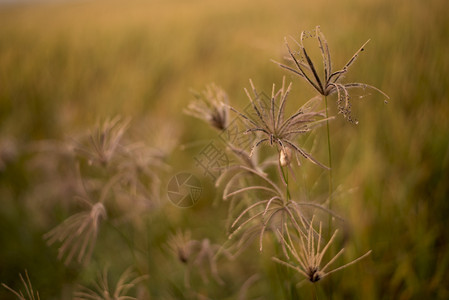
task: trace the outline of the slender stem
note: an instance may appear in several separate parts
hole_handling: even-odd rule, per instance
[[[328,198],[329,204],[328,206],[329,210],[332,210],[332,197],[333,191],[332,168],[332,161],[331,144],[329,119],[327,95],[324,97],[325,101],[325,112],[327,121],[326,122],[327,131],[328,153],[329,175],[329,188],[328,192],[329,194]],[[330,238],[332,234],[332,216],[333,215],[329,214],[328,229],[328,237]],[[333,281],[329,280],[329,295],[330,299],[332,299],[333,289],[332,282]],[[333,248],[329,249],[332,256]]]
[[[283,275],[284,276],[280,277],[281,281],[287,281],[281,283],[285,286],[282,289],[284,299],[295,299],[292,295],[292,280],[291,282],[292,275],[291,270],[287,268],[282,268],[283,272]],[[288,166],[284,167],[279,164],[279,166],[281,173],[283,179],[285,183],[286,189],[285,194],[286,192],[286,199],[282,199],[285,205],[290,201],[291,197],[290,190],[289,191],[288,170]],[[278,257],[283,253],[280,249],[279,243],[276,243],[276,247],[277,257]],[[285,172],[284,170],[285,167]]]
[[[313,283],[314,288],[313,291],[313,297],[314,295],[313,299],[315,300],[318,300],[317,291],[317,284],[315,283]]]
[[[328,152],[329,175],[329,183],[328,198],[329,204],[328,206],[329,210],[332,210],[332,196],[333,190],[332,169],[332,159],[331,146],[330,129],[329,120],[326,121],[327,132]],[[332,233],[332,215],[329,214],[329,221],[328,236],[330,237]],[[328,110],[328,105],[327,96],[324,97],[325,101],[325,112],[327,120],[329,117]]]
[[[332,194],[333,190],[332,173],[332,161],[331,146],[330,129],[329,120],[326,121],[327,132],[328,152],[329,175],[329,210],[333,209],[332,208]],[[325,101],[325,112],[327,120],[329,118],[327,96],[324,97]],[[329,216],[329,220],[331,221],[333,217]],[[331,232],[331,228],[329,228],[329,232]]]
[[[150,219],[147,217],[145,221],[146,229],[146,233],[145,231],[146,237],[146,244],[147,242],[146,248],[147,246],[146,253],[146,261],[148,270],[152,270],[154,269],[153,267],[152,256],[150,252],[153,247],[153,246],[150,239],[151,238],[150,233],[151,235],[151,228]],[[153,281],[148,280],[148,290],[151,291],[152,291],[153,286],[149,283]]]
[[[292,275],[289,268],[286,268],[282,267],[278,264],[276,264],[275,269],[276,278],[279,280],[279,283],[275,283],[276,288],[281,287],[280,289],[282,294],[282,299],[289,299],[289,293],[288,289],[290,285],[288,284],[287,286],[287,282],[289,282],[292,277]],[[275,249],[276,257],[280,257],[283,253],[281,249],[280,243],[276,243],[275,245]]]
[[[291,199],[291,195],[289,190],[288,173],[288,167],[286,167],[287,169],[285,173],[284,171],[284,167],[280,166],[280,167],[282,174],[284,180],[286,184],[286,192],[287,202]]]

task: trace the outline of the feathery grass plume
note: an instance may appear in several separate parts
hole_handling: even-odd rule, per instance
[[[354,82],[346,83],[341,82],[345,75],[348,71],[350,66],[354,63],[359,55],[364,49],[369,40],[363,44],[359,50],[352,56],[342,69],[335,71],[332,68],[332,62],[328,44],[318,25],[313,32],[302,31],[299,42],[292,38],[294,42],[300,49],[296,51],[292,50],[286,38],[285,43],[290,56],[288,60],[292,62],[294,66],[288,66],[278,62],[273,61],[281,67],[295,74],[304,79],[319,93],[324,96],[337,93],[337,104],[339,112],[350,122],[357,123],[352,117],[351,112],[351,107],[349,89],[360,88],[364,89],[369,88],[376,90],[389,100],[389,96],[379,89],[373,86],[363,83]],[[316,37],[322,58],[323,74],[317,70],[316,65],[311,59],[302,41],[310,37]]]
[[[115,189],[120,191],[122,195],[127,194],[134,199],[142,199],[151,204],[155,204],[160,197],[161,176],[160,172],[169,168],[164,162],[160,152],[156,149],[147,146],[141,143],[134,143],[123,148],[123,159],[118,162],[117,169],[117,174],[120,178],[120,184],[115,187]]]
[[[148,276],[136,276],[131,270],[131,268],[126,269],[121,275],[118,280],[114,288],[110,287],[110,283],[108,277],[108,271],[105,266],[102,273],[98,275],[98,282],[95,283],[93,289],[90,289],[84,286],[80,286],[78,291],[74,292],[74,300],[88,300],[86,299],[94,300],[126,300],[137,299],[137,298],[127,295],[130,289],[134,287]]]
[[[190,103],[185,111],[185,113],[205,121],[215,128],[219,130],[223,130],[228,126],[229,110],[228,105],[229,101],[226,93],[223,89],[212,83],[206,87],[207,88],[200,93],[194,93],[196,101]]]
[[[288,230],[285,230],[287,236],[282,235],[282,242],[289,251],[291,253],[293,262],[288,262],[281,260],[276,257],[271,257],[274,261],[292,269],[298,272],[311,282],[314,283],[322,279],[335,272],[345,268],[357,262],[370,254],[371,250],[358,258],[344,265],[331,270],[327,271],[331,264],[336,261],[339,256],[343,253],[344,249],[343,247],[324,267],[321,267],[322,260],[326,252],[332,243],[338,231],[338,229],[334,231],[334,233],[325,246],[321,250],[322,238],[322,225],[320,221],[320,224],[316,243],[315,240],[316,232],[313,226],[314,217],[313,216],[308,229],[307,235],[303,237],[303,232],[298,232],[300,240],[299,251],[296,247]],[[290,259],[290,258],[287,254],[287,258]]]
[[[100,197],[100,201],[94,203],[86,197],[76,197],[76,199],[80,201],[89,208],[85,211],[77,213],[71,216],[62,223],[44,235],[44,239],[47,240],[47,244],[51,245],[57,242],[61,242],[61,245],[58,250],[58,259],[63,259],[64,255],[65,257],[64,263],[67,265],[73,260],[75,256],[78,263],[90,261],[89,260],[92,254],[99,230],[101,220],[107,218],[106,208],[103,203],[109,188],[108,186],[102,189],[102,194]]]
[[[217,179],[215,183],[216,188],[218,188],[222,185],[224,185],[224,194],[228,194],[234,184],[236,187],[249,185],[251,181],[261,175],[266,177],[267,175],[264,170],[271,166],[275,166],[277,163],[273,157],[263,157],[262,160],[259,160],[257,148],[253,156],[249,156],[249,152],[246,150],[237,148],[229,144],[228,148],[240,162],[225,168]],[[231,225],[234,211],[244,204],[241,198],[232,196],[223,198],[221,199],[229,203],[228,210],[228,215],[226,221],[226,228],[231,228]],[[225,184],[223,183],[227,180],[230,180]],[[247,168],[253,171],[247,171],[246,168]]]
[[[181,232],[183,231],[179,230],[177,232],[169,237],[167,244],[170,250],[182,263],[187,264],[189,261],[191,253],[191,249],[193,242],[191,239],[191,232],[189,231]]]
[[[226,251],[221,251],[221,246],[216,244],[212,244],[209,239],[197,240],[191,239],[191,235],[190,231],[183,232],[178,230],[175,234],[170,237],[167,243],[170,250],[177,258],[181,262],[187,266],[185,276],[185,286],[190,288],[190,272],[193,270],[198,271],[204,283],[208,283],[209,282],[207,274],[208,272],[214,280],[221,285],[225,284],[218,274],[217,260],[219,251],[229,258],[231,258],[230,254]]]
[[[226,183],[223,190],[223,200],[227,200],[236,197],[246,196],[250,201],[244,202],[242,197],[238,199],[243,203],[246,204],[246,208],[242,209],[231,225],[231,232],[228,239],[232,239],[243,230],[243,232],[237,242],[238,253],[250,243],[257,235],[259,239],[259,250],[263,251],[263,237],[266,230],[271,228],[276,235],[280,227],[281,236],[284,232],[284,228],[281,224],[288,223],[302,232],[300,228],[306,228],[310,222],[303,212],[303,207],[317,208],[341,220],[341,218],[326,208],[318,204],[312,202],[296,201],[286,195],[287,192],[265,174],[245,166],[234,166],[233,169],[239,171],[233,173],[231,178]],[[242,177],[250,175],[254,178],[258,178],[260,183],[244,183],[235,187],[234,183]],[[219,177],[216,184],[219,185],[231,174],[229,172]],[[307,234],[303,232],[304,237]]]
[[[285,82],[285,76],[281,87],[276,93],[274,83],[269,104],[265,103],[260,93],[258,93],[252,81],[250,80],[253,96],[245,88],[245,91],[251,103],[251,106],[254,112],[252,115],[246,115],[231,107],[231,109],[241,117],[248,127],[245,133],[255,132],[262,134],[261,138],[256,140],[251,149],[250,157],[256,148],[263,143],[267,143],[278,148],[278,152],[282,152],[287,153],[291,150],[295,152],[298,164],[300,164],[298,154],[299,154],[312,162],[324,168],[327,168],[294,142],[294,140],[297,136],[308,132],[325,121],[323,112],[316,112],[315,109],[321,100],[321,97],[314,97],[297,110],[294,114],[287,118],[284,117],[284,114],[287,98],[290,92],[292,83],[286,89]]]
[[[123,136],[127,129],[129,124],[129,120],[124,120],[118,116],[114,118],[106,120],[101,126],[97,125],[94,132],[90,132],[84,141],[77,143],[75,150],[77,153],[86,158],[89,164],[98,164],[103,167],[108,165],[120,149],[120,144]]]
[[[2,282],[2,286],[10,291],[15,295],[21,300],[40,300],[39,294],[38,291],[34,292],[31,282],[29,278],[27,270],[25,270],[25,274],[26,280],[24,278],[21,273],[19,275],[22,283],[23,283],[25,290],[25,295],[20,289],[18,292],[14,290]]]
[[[187,114],[203,120],[209,123],[213,127],[222,131],[229,127],[229,110],[230,108],[228,96],[224,90],[214,84],[209,84],[202,93],[193,93],[197,100],[190,103],[184,111]],[[254,153],[249,154],[245,149],[242,149],[240,145],[235,145],[232,143],[227,143],[227,149],[246,165],[256,169],[257,165],[253,156]],[[226,167],[225,169],[221,171],[226,171]]]

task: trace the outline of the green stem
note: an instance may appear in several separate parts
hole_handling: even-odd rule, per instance
[[[297,299],[296,294],[296,290],[293,290],[295,287],[291,280],[292,276],[290,269],[282,268],[283,272],[282,276],[277,277],[280,278],[282,287],[283,299]],[[279,165],[280,171],[281,169],[281,174],[286,185],[286,199],[283,205],[285,205],[290,201],[291,197],[289,188],[288,173],[288,166],[285,167],[285,172],[283,166]],[[278,258],[282,252],[278,243],[276,243],[276,251]]]
[[[328,150],[329,184],[329,188],[328,192],[329,194],[328,198],[329,204],[328,206],[329,210],[332,210],[332,197],[333,191],[332,168],[332,161],[331,144],[329,119],[327,95],[324,97],[325,101],[325,109],[326,119],[327,134]],[[329,214],[328,229],[328,238],[330,238],[332,233],[332,216],[333,215]],[[332,281],[330,279],[329,282],[329,295],[330,299],[332,299],[333,289]],[[331,255],[333,254],[333,250],[331,246],[330,251]]]
[[[331,148],[330,129],[329,120],[326,121],[327,133],[328,150],[328,154],[329,174],[329,210],[333,209],[332,208],[332,194],[333,190],[332,173],[332,159]],[[325,96],[325,109],[326,119],[330,118],[329,117],[328,110],[327,96]],[[330,222],[332,221],[332,217],[330,214],[329,218]],[[330,233],[331,229],[329,229]],[[331,225],[331,223],[328,224]]]
[[[287,169],[285,173],[284,171],[284,167],[280,166],[280,167],[282,174],[284,180],[286,184],[286,192],[287,202],[291,199],[291,195],[289,190],[288,175],[288,167],[286,167]]]

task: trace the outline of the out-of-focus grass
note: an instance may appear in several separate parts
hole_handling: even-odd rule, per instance
[[[332,145],[335,157],[334,170],[335,185],[343,191],[334,203],[350,225],[347,260],[370,248],[374,251],[371,258],[334,276],[334,299],[402,299],[421,298],[444,299],[449,297],[449,237],[445,226],[449,209],[449,101],[447,92],[449,68],[449,22],[446,17],[449,6],[446,1],[309,1],[233,1],[83,1],[0,5],[0,148],[3,156],[9,144],[13,143],[12,151],[0,173],[0,233],[0,281],[11,284],[26,267],[43,299],[64,295],[65,283],[70,283],[80,276],[77,269],[63,268],[40,237],[49,229],[39,212],[33,209],[31,188],[38,180],[26,166],[28,143],[40,139],[60,139],[92,125],[96,120],[115,114],[130,116],[139,124],[139,135],[151,139],[154,132],[166,127],[181,128],[181,143],[216,137],[199,122],[181,113],[190,99],[189,88],[200,89],[212,80],[226,89],[234,106],[243,107],[247,101],[243,92],[251,76],[259,88],[269,91],[273,82],[279,82],[285,73],[270,62],[270,58],[281,60],[285,52],[283,37],[320,25],[328,40],[336,68],[343,65],[356,49],[370,37],[370,42],[347,77],[380,87],[392,98],[387,106],[376,92],[362,99],[354,99],[354,111],[361,123],[354,127],[340,118],[332,122]],[[219,225],[209,226],[225,216],[205,200],[192,210],[178,211],[172,208],[171,217],[221,242],[225,232]],[[151,289],[155,296],[164,294],[161,290],[170,288],[173,283],[163,278],[180,277],[183,272],[156,266],[160,258],[155,255],[147,271],[155,277]],[[148,216],[153,237],[147,238],[158,247],[164,243],[171,221]],[[197,147],[187,151],[176,150],[171,162],[174,170],[192,169]],[[301,80],[288,76],[294,83],[294,93],[301,102],[314,93]],[[267,256],[262,269],[268,272],[260,281],[276,277],[276,268]],[[260,284],[266,300],[279,295],[279,287]],[[116,251],[126,251],[126,247],[118,242]],[[105,261],[113,258],[102,248]],[[324,145],[317,155],[325,159]],[[216,197],[209,188],[206,199]],[[258,259],[249,255],[248,265]],[[1,289],[0,298],[6,297],[6,291]],[[247,276],[245,269],[239,278]]]

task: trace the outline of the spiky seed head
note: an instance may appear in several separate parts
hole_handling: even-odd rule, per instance
[[[214,128],[220,130],[224,130],[228,125],[229,106],[228,105],[229,101],[226,92],[221,88],[214,84],[211,84],[206,87],[206,89],[200,93],[195,93],[196,101],[190,103],[185,111],[185,113],[194,117],[201,119],[205,121]]]

